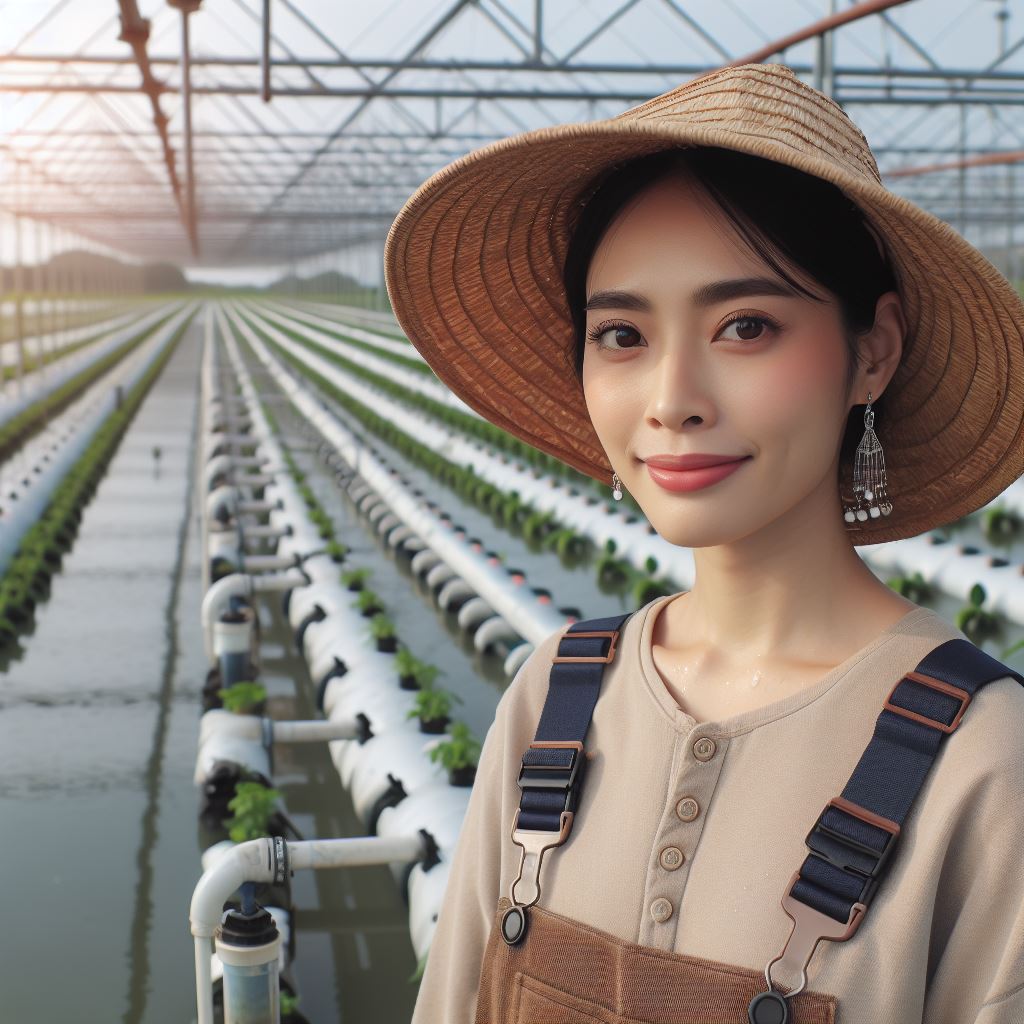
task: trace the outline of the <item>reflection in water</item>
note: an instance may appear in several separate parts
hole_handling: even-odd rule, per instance
[[[137,874],[135,905],[129,934],[127,1007],[122,1019],[125,1024],[141,1024],[145,1013],[150,979],[150,941],[153,910],[152,889],[154,873],[151,861],[157,838],[157,822],[167,731],[174,692],[175,675],[179,654],[177,611],[188,539],[196,465],[199,416],[197,409],[189,445],[190,455],[187,465],[183,515],[178,533],[177,550],[164,614],[166,650],[160,686],[156,696],[157,710],[150,753],[144,772],[146,801],[142,817],[136,858]],[[161,450],[154,447],[154,479],[159,479]]]

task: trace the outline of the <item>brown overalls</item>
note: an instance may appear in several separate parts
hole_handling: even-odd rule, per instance
[[[886,699],[873,736],[841,795],[831,798],[805,839],[810,852],[791,879],[780,905],[794,923],[784,949],[762,971],[634,943],[540,906],[540,870],[545,852],[565,841],[571,829],[586,761],[583,745],[600,687],[602,671],[612,660],[627,614],[572,623],[560,641],[536,737],[524,755],[520,776],[521,804],[512,827],[512,840],[523,849],[519,874],[508,895],[499,897],[483,958],[475,1024],[745,1024],[836,1024],[838,997],[806,989],[806,966],[820,940],[844,941],[854,935],[883,877],[903,823],[945,736],[956,730],[975,691],[988,682],[1011,674],[1024,685],[1024,678],[964,639],[954,639],[938,646],[897,682]],[[769,977],[775,964],[802,977],[798,987],[788,988]]]
[[[536,905],[531,908],[527,936],[516,946],[508,946],[499,933],[500,916],[511,904],[509,897],[501,896],[485,951],[475,1024],[648,1024],[747,1024],[750,999],[767,988],[764,972],[629,942]],[[795,1024],[836,1024],[836,997],[806,990],[789,999],[791,1021]]]

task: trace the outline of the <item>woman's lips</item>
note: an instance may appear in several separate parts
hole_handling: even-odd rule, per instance
[[[680,470],[672,470],[657,468],[647,464],[648,473],[655,482],[668,491],[677,492],[686,492],[695,491],[714,484],[728,476],[752,458],[748,456],[742,459],[698,469]]]

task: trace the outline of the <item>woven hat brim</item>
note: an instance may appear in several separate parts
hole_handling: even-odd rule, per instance
[[[561,272],[575,218],[595,177],[607,166],[666,148],[695,145],[723,147],[778,161],[832,182],[859,205],[886,245],[908,320],[903,359],[886,392],[886,422],[877,424],[884,447],[892,515],[848,525],[853,543],[860,545],[903,539],[955,520],[992,500],[1024,472],[1024,304],[1004,276],[949,225],[880,184],[770,138],[694,124],[665,124],[616,119],[542,128],[498,141],[462,157],[427,180],[408,201],[389,231],[384,254],[386,284],[398,322],[439,378],[459,397],[489,421],[606,485],[613,472],[591,423],[580,386],[572,370],[574,343]],[[849,480],[852,466],[842,465],[841,478]]]

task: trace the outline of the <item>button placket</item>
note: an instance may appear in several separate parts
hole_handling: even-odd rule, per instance
[[[672,777],[675,781],[666,794],[663,815],[655,836],[644,887],[644,907],[638,931],[637,942],[669,951],[674,949],[675,936],[692,861],[692,856],[706,822],[704,813],[709,806],[723,766],[723,756],[728,744],[727,739],[713,740],[710,736],[680,736],[672,761]],[[698,752],[708,759],[702,760]]]

